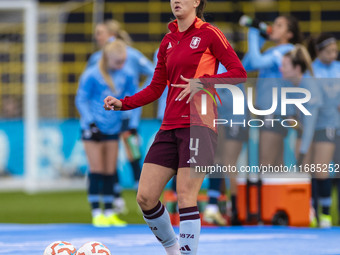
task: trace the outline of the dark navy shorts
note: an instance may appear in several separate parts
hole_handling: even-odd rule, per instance
[[[179,168],[201,166],[208,166],[213,164],[214,162],[215,151],[217,143],[217,135],[214,131],[207,127],[195,126],[185,128],[181,128],[169,130],[159,130],[155,137],[155,139],[146,156],[144,163],[151,163],[174,169],[176,172]]]
[[[130,119],[124,119],[122,120],[121,133],[126,131],[130,130],[129,127],[129,125]]]
[[[247,142],[249,138],[249,129],[241,126],[235,126],[229,127],[231,126],[227,126],[225,130],[226,138],[229,140],[234,140],[243,142]]]
[[[313,141],[316,142],[328,142],[335,143],[336,133],[336,129],[334,128],[328,128],[324,129],[318,130],[315,131]]]
[[[100,136],[99,140],[95,140],[91,138],[91,132],[90,134],[88,130],[82,130],[81,133],[81,139],[84,141],[93,141],[100,142],[112,140],[118,140],[119,138],[119,134],[108,135],[106,134],[101,133]]]
[[[273,125],[272,122],[273,121],[267,121],[265,120],[272,119],[280,119],[281,122],[282,116],[278,115],[269,115],[267,116],[261,116],[260,119],[262,119],[264,121],[264,125],[259,129],[262,131],[268,131],[280,134],[284,137],[288,134],[289,127],[283,127],[280,122],[276,121],[275,120]]]

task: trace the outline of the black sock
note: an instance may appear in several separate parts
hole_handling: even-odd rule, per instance
[[[113,176],[113,193],[115,198],[120,198],[121,196],[121,188],[119,182],[117,170],[116,172]]]
[[[138,182],[140,178],[141,170],[140,163],[140,159],[137,159],[131,162],[130,163],[133,170],[133,171],[135,182]]]
[[[90,202],[92,210],[93,209],[101,208],[100,207],[100,191],[103,185],[103,176],[102,174],[94,173],[89,173],[88,178],[88,201]]]
[[[336,179],[335,180],[337,185],[335,186],[337,186],[338,198],[338,211],[339,217],[338,217],[339,219],[339,223],[340,221],[340,179],[338,178]]]
[[[114,175],[104,175],[103,178],[103,190],[102,190],[104,206],[105,209],[112,209],[113,207],[114,193],[113,188],[114,190]]]
[[[317,179],[313,178],[312,179],[312,205],[315,211],[316,216],[318,219],[318,204],[319,192]]]
[[[331,193],[332,186],[331,183],[331,179],[329,178],[325,179],[320,179],[319,178],[318,183],[320,198],[320,203],[322,207],[322,213],[328,215],[330,215],[330,207],[332,202]]]
[[[171,189],[175,192],[176,192],[176,188],[177,180],[176,182],[176,177],[175,175],[172,179],[173,181],[172,182]]]
[[[218,199],[221,194],[220,190],[221,182],[222,179],[218,178],[210,178],[209,181],[208,195],[209,197],[209,204],[218,204]]]
[[[232,212],[233,215],[237,215],[237,199],[236,195],[231,195]]]
[[[216,204],[217,206],[218,202],[218,198],[211,196],[210,195],[208,203],[211,204]]]

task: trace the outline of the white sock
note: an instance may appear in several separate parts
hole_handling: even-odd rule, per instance
[[[102,214],[102,210],[99,208],[95,208],[97,209],[92,209],[92,216],[93,218],[101,214]]]
[[[209,204],[206,206],[206,210],[208,210],[214,213],[218,213],[219,211],[219,209],[217,205],[215,204]]]
[[[165,247],[165,248],[167,255],[181,255],[180,251],[180,247],[178,242],[176,240],[175,244],[169,247]]]
[[[148,225],[151,230],[159,241],[162,243],[163,247],[170,247],[175,245],[177,241],[176,235],[172,226],[171,223],[169,215],[163,204],[159,201],[155,208],[152,209],[147,211],[143,211],[144,219]]]
[[[181,255],[196,255],[198,246],[201,226],[200,215],[199,216],[198,206],[193,206],[195,207],[191,207],[179,209],[180,219],[180,236],[179,240]]]
[[[113,209],[106,209],[104,210],[104,214],[107,218],[108,217],[114,214]]]

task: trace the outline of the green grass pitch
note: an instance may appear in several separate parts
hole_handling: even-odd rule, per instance
[[[0,223],[22,223],[26,224],[57,223],[91,223],[91,216],[90,207],[87,201],[87,196],[86,191],[73,191],[71,192],[58,192],[40,193],[33,195],[26,194],[22,192],[0,192],[1,209],[0,210]],[[128,212],[127,214],[122,214],[121,218],[131,224],[145,224],[136,202],[136,192],[131,190],[124,190],[123,196],[127,204]],[[333,193],[333,204],[331,209],[331,213],[333,217],[333,224],[337,225],[338,221],[337,206],[338,201],[337,200],[336,190],[334,188]]]

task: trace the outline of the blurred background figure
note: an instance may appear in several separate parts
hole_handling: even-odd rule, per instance
[[[219,138],[218,140],[220,148],[216,150],[220,152],[216,157],[216,161],[220,163],[220,165],[227,166],[237,166],[238,159],[243,147],[243,144],[248,142],[248,127],[243,125],[242,123],[246,123],[249,117],[247,113],[243,115],[233,115],[233,99],[231,93],[228,89],[217,89],[217,92],[220,96],[222,103],[218,108],[218,118],[226,120],[230,123],[234,122],[234,124],[222,125],[219,130]],[[225,192],[225,181],[224,176],[211,176],[209,179],[209,184],[207,193],[208,195],[208,202],[203,215],[206,222],[222,226],[228,223],[221,213],[218,204],[218,200],[222,193],[222,191]],[[237,180],[238,172],[228,172],[225,177],[229,177],[231,206],[230,225],[240,225],[241,223],[238,218],[237,197]],[[219,65],[218,73],[223,73],[227,71],[223,65]],[[243,83],[236,86],[238,86],[243,92],[245,92]]]
[[[132,43],[132,39],[126,31],[121,29],[119,22],[115,20],[108,20],[103,23],[97,24],[95,31],[95,39],[99,48],[102,48],[105,43],[118,39],[122,39],[127,45],[127,59],[123,66],[124,71],[133,77],[136,90],[140,90],[139,85],[144,78],[144,83],[141,87],[141,90],[150,83],[153,75],[154,69],[152,62],[145,57],[140,51],[130,46]],[[141,169],[140,163],[141,157],[139,138],[137,130],[140,121],[142,110],[137,108],[136,110],[123,112],[122,115],[123,120],[120,137],[121,137],[124,144],[125,151],[132,169],[135,182],[134,189],[137,190]],[[121,188],[120,186],[117,172],[114,174],[115,196],[114,208],[117,213],[127,212],[125,202],[121,195]],[[87,64],[87,68],[96,64],[102,55],[102,50],[99,50],[91,55]]]
[[[310,39],[308,48],[313,59],[315,59],[312,65],[314,72],[316,78],[322,78],[319,85],[321,89],[323,97],[323,108],[325,108],[324,114],[319,114],[319,118],[316,125],[316,133],[314,139],[314,150],[313,158],[315,163],[328,164],[333,160],[333,154],[337,158],[338,156],[334,154],[336,145],[336,131],[340,128],[339,109],[339,104],[340,86],[338,82],[335,78],[340,78],[340,63],[336,60],[338,56],[338,51],[337,42],[334,36],[330,34],[320,34],[318,37]],[[332,202],[331,189],[332,191],[332,183],[328,172],[318,175],[312,179],[312,193],[313,207],[318,217],[318,204],[320,203],[322,209],[321,214],[318,218],[320,227],[330,227],[332,224],[332,218],[330,214],[330,209]],[[339,179],[335,179],[338,187],[339,192]]]
[[[320,85],[316,79],[313,79],[314,75],[311,58],[306,48],[301,45],[296,45],[296,47],[291,51],[285,54],[282,61],[281,71],[284,79],[290,82],[291,85],[304,88],[310,91],[312,99],[304,105],[311,115],[305,115],[301,113],[295,115],[299,118],[299,125],[297,131],[296,151],[295,153],[297,160],[297,165],[307,165],[308,166],[315,163],[313,142],[316,131],[317,122],[320,121],[320,115],[321,117],[328,108],[322,108],[324,104],[322,94],[322,90]],[[311,226],[316,227],[318,223],[317,220],[317,209],[311,206],[310,221]],[[314,174],[312,174],[311,178],[315,178]],[[317,200],[319,194],[315,194]],[[310,204],[314,205],[313,200]],[[298,98],[297,94],[294,98]]]
[[[92,210],[92,222],[94,226],[103,227],[114,225],[122,226],[126,224],[124,221],[120,220],[113,210],[114,194],[113,195],[114,177],[116,170],[118,151],[118,140],[122,124],[122,117],[121,113],[112,111],[106,113],[102,107],[103,101],[107,95],[113,95],[120,99],[129,94],[133,94],[136,88],[133,77],[126,73],[123,69],[127,56],[126,45],[122,40],[117,39],[113,42],[109,42],[104,45],[102,55],[98,63],[91,67],[87,68],[80,79],[79,87],[76,98],[76,104],[81,116],[82,137],[89,164],[90,170],[88,176],[88,201],[90,202]],[[104,215],[102,212],[100,205],[101,200],[104,205]]]
[[[116,38],[122,40],[128,45],[132,44],[132,40],[126,31],[121,29],[119,22],[115,20],[108,20],[103,23],[96,24],[94,37],[98,48],[99,48],[99,50],[92,54],[89,59],[87,63],[87,68],[97,64],[100,59],[102,55],[102,49],[106,43],[110,41],[114,41]]]
[[[294,44],[301,42],[301,35],[299,25],[297,19],[292,16],[280,16],[275,19],[269,35],[265,34],[258,28],[250,27],[248,33],[248,50],[242,62],[247,72],[257,70],[259,80],[256,85],[256,109],[263,110],[271,109],[272,104],[272,89],[276,87],[280,89],[279,79],[270,79],[273,78],[282,78],[280,68],[283,55],[293,49]],[[260,116],[265,122],[264,126],[260,128],[259,153],[259,163],[265,165],[278,165],[283,164],[284,145],[283,141],[288,131],[276,122],[272,127],[272,123],[265,119],[282,119],[281,114],[281,108],[279,105],[272,115]],[[266,37],[275,44],[261,54],[261,49],[266,41]],[[288,116],[294,113],[287,113]],[[278,100],[280,103],[280,95]]]

